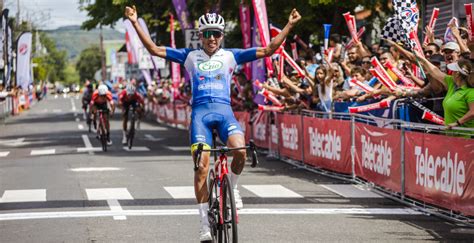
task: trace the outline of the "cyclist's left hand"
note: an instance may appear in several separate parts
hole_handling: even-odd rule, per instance
[[[301,14],[300,16],[299,12],[295,9],[294,8],[290,14],[288,23],[293,26],[301,19]]]

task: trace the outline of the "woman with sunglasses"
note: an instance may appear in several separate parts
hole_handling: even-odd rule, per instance
[[[190,129],[192,155],[200,142],[204,144],[204,150],[212,147],[212,129],[216,128],[222,141],[230,148],[241,147],[245,146],[245,139],[241,127],[235,118],[230,105],[230,87],[232,75],[237,65],[272,55],[281,45],[291,30],[301,18],[300,14],[294,8],[290,14],[287,24],[277,36],[265,47],[261,47],[245,49],[221,49],[220,46],[223,41],[225,22],[223,17],[215,13],[209,13],[202,15],[199,19],[200,38],[202,42],[202,49],[176,49],[163,46],[158,46],[144,33],[137,20],[137,12],[135,8],[125,7],[125,16],[130,20],[140,39],[150,54],[164,58],[184,65],[191,78],[192,90],[192,109]],[[194,188],[201,218],[201,226],[200,241],[211,240],[208,218],[208,192],[206,178],[209,166],[209,153],[203,153],[200,165],[194,176]],[[242,208],[242,201],[237,189],[237,180],[243,169],[246,156],[246,150],[238,150],[233,153],[233,160],[231,165],[230,176],[231,182],[234,187],[234,195],[237,208]]]

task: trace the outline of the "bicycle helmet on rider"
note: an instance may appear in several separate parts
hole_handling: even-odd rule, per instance
[[[214,13],[206,13],[199,18],[199,31],[202,31],[208,29],[217,29],[221,31],[224,31],[225,24],[225,20],[224,19],[221,15]]]
[[[98,94],[101,95],[106,95],[107,91],[108,91],[108,87],[104,84],[100,84],[102,85],[99,85],[98,90]]]
[[[127,83],[126,90],[127,95],[133,95],[135,93],[136,89],[134,85],[130,83],[128,85]]]

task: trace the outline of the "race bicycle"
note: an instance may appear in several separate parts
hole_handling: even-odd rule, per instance
[[[199,144],[196,153],[196,157],[194,169],[195,171],[199,169],[202,152],[212,152],[214,155],[214,168],[209,169],[208,179],[209,201],[208,199],[209,207],[208,216],[213,242],[234,242],[234,243],[238,242],[238,230],[237,226],[238,220],[238,216],[235,204],[233,189],[228,174],[227,153],[235,150],[246,149],[250,150],[252,159],[251,167],[255,167],[258,163],[256,148],[252,140],[246,147],[229,148],[224,146],[216,148],[215,136],[214,132],[213,137],[213,149],[203,149],[203,143]]]
[[[129,149],[131,149],[133,144],[133,140],[135,135],[135,130],[136,116],[136,108],[133,106],[132,105],[130,109],[131,115],[130,122],[130,126],[128,130],[127,137],[127,144]]]
[[[109,111],[98,109],[97,111],[99,115],[99,123],[97,129],[97,136],[99,139],[101,143],[102,147],[103,152],[107,151],[107,133],[106,122],[104,114],[105,113]]]

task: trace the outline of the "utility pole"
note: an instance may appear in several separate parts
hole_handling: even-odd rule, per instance
[[[102,81],[104,82],[106,79],[106,71],[105,60],[105,56],[103,44],[103,40],[102,25],[100,25],[100,43],[101,61],[101,65]]]
[[[18,29],[20,25],[20,0],[17,0],[17,9],[16,24],[16,28]]]

